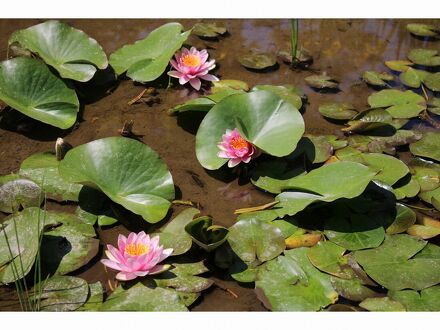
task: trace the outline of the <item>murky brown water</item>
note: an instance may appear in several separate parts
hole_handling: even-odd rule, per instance
[[[179,192],[177,198],[199,202],[203,209],[202,213],[211,215],[217,224],[230,226],[235,222],[234,209],[262,204],[272,200],[271,196],[258,191],[250,184],[240,184],[233,178],[221,172],[207,172],[199,164],[195,156],[195,134],[201,115],[187,113],[177,117],[169,116],[166,110],[190,98],[197,97],[197,93],[187,88],[176,86],[170,89],[158,89],[160,102],[152,105],[140,104],[130,106],[126,103],[143,90],[144,86],[135,84],[129,80],[123,80],[113,92],[84,106],[81,122],[74,130],[62,131],[28,120],[10,125],[2,123],[0,129],[0,175],[18,170],[21,162],[33,153],[52,150],[57,137],[61,136],[74,146],[104,137],[115,136],[125,121],[134,120],[134,133],[141,135],[140,139],[159,153],[169,167]],[[199,48],[210,47],[211,57],[217,60],[218,66],[216,73],[221,79],[239,79],[245,81],[251,86],[258,84],[292,84],[303,88],[307,95],[309,103],[303,108],[307,134],[341,134],[340,127],[325,120],[318,112],[318,106],[324,102],[339,101],[350,102],[360,109],[366,108],[368,95],[373,91],[360,81],[360,74],[366,70],[387,71],[384,60],[404,59],[411,48],[429,46],[430,42],[412,38],[405,28],[409,20],[300,20],[300,42],[314,57],[313,70],[326,71],[341,82],[341,91],[337,93],[317,93],[305,85],[304,78],[312,73],[305,71],[293,71],[281,62],[278,70],[265,73],[257,73],[246,70],[238,63],[237,58],[251,51],[276,53],[280,49],[290,49],[290,22],[286,20],[216,20],[228,28],[230,35],[217,42],[203,41],[192,35],[187,42]],[[100,43],[108,55],[123,45],[145,37],[151,30],[170,20],[64,20],[69,24],[86,32]],[[252,288],[243,286],[233,281],[213,276],[220,287],[225,287],[238,294],[238,299],[216,286],[209,289],[191,309],[197,311],[244,311],[265,310],[261,303],[257,300]],[[0,20],[0,58],[5,58],[8,37],[13,31],[33,25],[44,20]],[[96,261],[86,270],[77,274],[90,282],[100,281],[108,287],[108,279],[112,279],[115,274],[107,274],[102,265]],[[118,233],[128,233],[126,228],[118,226],[98,231],[102,244],[110,243],[114,244]],[[17,309],[17,304],[11,304],[10,295],[3,288],[0,297],[0,310]],[[179,20],[187,29],[199,20]],[[57,203],[50,203],[50,209],[62,209]],[[100,92],[89,88],[86,92],[96,95]],[[194,172],[203,184],[191,178]],[[179,207],[174,207],[173,212],[179,211]],[[64,211],[70,207],[62,206]]]

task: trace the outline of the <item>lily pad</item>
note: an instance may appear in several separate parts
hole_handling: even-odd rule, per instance
[[[409,228],[416,222],[416,213],[410,208],[400,203],[396,203],[396,215],[395,219],[391,225],[386,229],[386,233],[391,235],[393,234],[397,234],[405,232]]]
[[[399,76],[400,81],[405,85],[409,87],[415,88],[419,88],[421,85],[430,74],[429,72],[415,69],[409,67],[406,71],[402,72]]]
[[[59,162],[56,158],[55,154],[46,152],[42,153],[36,153],[25,159],[21,164],[19,174],[23,177],[32,180],[41,186],[47,198],[59,201],[78,201],[80,192],[83,187],[83,185],[66,181],[59,175],[58,168]]]
[[[428,108],[427,110],[432,113],[438,115],[440,115],[440,98],[435,98],[430,99],[428,103]]]
[[[33,265],[39,249],[39,241],[44,228],[49,225],[53,225],[57,223],[55,219],[40,209],[35,207],[31,207],[23,210],[22,212],[13,214],[5,218],[2,224],[3,229],[0,232],[0,283],[11,283],[26,276],[30,271]]]
[[[111,54],[109,61],[116,74],[120,75],[125,72],[128,77],[135,81],[142,82],[152,81],[158,78],[166,69],[170,60],[176,51],[180,49],[190,34],[190,31],[183,32],[183,26],[178,23],[167,23],[154,30],[145,38],[130,45],[126,45]]]
[[[175,289],[180,292],[197,293],[202,291],[210,287],[214,283],[212,280],[201,277],[196,275],[202,274],[209,271],[204,264],[202,260],[200,262],[184,264],[173,264],[174,268],[171,269],[166,272],[161,274],[158,278],[154,278],[157,285],[161,287],[170,287]]]
[[[308,134],[305,134],[298,143],[297,147],[293,153],[289,155],[289,159],[294,159],[303,154],[314,164],[317,163],[323,163],[332,156],[333,152],[333,146],[328,136],[316,136]],[[337,140],[331,140],[334,142]]]
[[[285,239],[286,249],[292,249],[302,247],[311,247],[315,246],[322,240],[323,236],[321,233],[300,233],[302,232],[306,232],[302,230],[298,230],[297,232]]]
[[[161,228],[159,233],[152,234],[153,236],[158,235],[160,238],[160,244],[164,246],[164,248],[172,248],[173,250],[172,255],[180,255],[185,253],[191,248],[192,244],[192,240],[191,236],[187,234],[185,230],[185,226],[192,221],[195,216],[201,212],[195,208],[189,208],[184,210],[162,228]]]
[[[427,226],[416,224],[413,225],[407,229],[407,233],[412,236],[418,237],[424,239],[429,239],[434,237],[440,235],[440,228],[433,227],[431,226]]]
[[[387,108],[386,111],[394,118],[411,118],[416,116],[422,111],[426,108],[426,103],[425,99],[421,96],[417,94],[412,91],[403,91],[391,89],[389,90],[383,90],[379,92],[373,94],[368,97],[368,102],[371,108]]]
[[[59,312],[72,311],[76,310],[82,306],[87,300],[89,292],[89,287],[87,282],[83,279],[71,276],[54,276],[45,281],[42,285],[42,290],[41,294],[38,298],[40,299],[40,310],[45,311]]]
[[[270,260],[281,254],[285,248],[284,238],[280,229],[272,224],[252,219],[247,220],[241,220],[229,228],[228,242],[233,250],[238,256],[242,260],[247,263],[251,263],[257,260],[261,262]]]
[[[47,64],[55,68],[63,78],[71,79],[83,82],[88,81],[93,77],[97,69],[105,69],[108,65],[107,57],[102,48],[97,42],[82,31],[74,28],[64,23],[55,20],[51,20],[34,26],[14,32],[9,39],[9,45],[17,43],[23,48],[28,50],[42,58]]]
[[[241,65],[248,69],[259,70],[263,70],[267,69],[272,68],[277,64],[276,58],[273,55],[269,54],[261,53],[263,54],[252,54],[243,56],[239,58],[239,61]]]
[[[404,234],[398,234],[396,235],[386,236],[384,243],[378,248],[361,251],[356,251],[354,255],[356,260],[364,269],[369,276],[378,283],[387,288],[395,291],[405,289],[421,290],[430,286],[440,283],[440,253],[434,253],[428,256],[423,256],[422,252],[418,254],[426,246],[427,242],[423,240]]]
[[[413,63],[424,66],[439,66],[440,64],[440,55],[438,55],[438,51],[433,49],[416,48],[418,49],[413,49],[409,52],[408,57],[408,59],[412,61]]]
[[[440,73],[438,72],[436,73],[432,73],[428,75],[427,76],[423,81],[426,87],[430,89],[431,91],[438,92],[440,91]]]
[[[171,311],[176,312],[187,311],[186,307],[175,290],[157,287],[153,288],[148,287],[138,282],[137,284],[126,290],[119,286],[106,300],[102,305],[100,309],[102,311],[151,311],[155,312],[164,311]]]
[[[249,87],[247,83],[243,81],[239,80],[231,79],[220,79],[222,80],[212,82],[213,86],[212,85],[211,90],[212,94],[216,94],[216,93],[225,91],[226,90],[235,90],[242,91],[246,92],[249,91]]]
[[[21,178],[17,175],[9,175],[0,177],[0,212],[13,213],[18,211],[22,208],[35,206],[39,207],[43,199],[42,190],[36,183],[30,180]]]
[[[352,278],[354,274],[350,266],[348,265],[346,257],[344,257],[345,249],[329,241],[320,242],[309,250],[307,254],[309,260],[315,267],[324,272],[334,276],[346,279]]]
[[[333,78],[329,76],[325,73],[318,75],[312,75],[305,78],[306,83],[311,87],[319,89],[326,89],[324,88],[331,89],[338,89],[339,87],[339,83]]]
[[[416,291],[412,290],[406,290],[394,292],[390,292],[389,294],[391,298],[398,301],[405,306],[406,310],[411,311],[440,311],[440,286],[438,285],[422,290],[420,293]]]
[[[221,26],[217,26],[217,24],[215,23],[196,23],[193,27],[191,33],[200,37],[209,38],[217,38],[222,35],[224,35],[227,31],[226,27]]]
[[[430,158],[440,162],[440,132],[427,132],[423,134],[423,138],[418,141],[413,143],[409,145],[410,150],[413,155],[418,156]]]
[[[86,302],[83,306],[79,308],[79,310],[84,311],[98,311],[101,306],[103,302],[104,296],[104,289],[102,283],[98,281],[89,285],[89,294],[88,298]]]
[[[388,297],[376,297],[374,298],[367,298],[359,304],[359,306],[369,311],[376,312],[397,312],[406,311],[404,305],[399,302]]]
[[[322,116],[333,119],[338,120],[348,120],[353,118],[358,113],[352,105],[347,103],[329,103],[327,104],[321,105],[318,110]]]
[[[433,37],[439,34],[439,29],[434,26],[435,25],[427,24],[414,23],[412,24],[407,24],[406,29],[411,33],[417,36],[424,37]]]
[[[186,224],[185,229],[186,232],[191,238],[195,243],[204,249],[209,252],[215,249],[221,245],[225,242],[228,234],[228,230],[224,227],[212,224],[213,221],[211,217],[204,216],[195,219]]]
[[[286,251],[284,255],[268,262],[259,270],[255,284],[258,298],[263,301],[264,305],[268,308],[274,311],[317,311],[337,301],[338,296],[331,284],[329,275],[322,273],[313,266],[309,261],[307,257],[308,248],[300,248]]]
[[[205,168],[212,170],[218,169],[229,160],[217,156],[219,150],[218,145],[227,129],[237,128],[243,137],[264,152],[274,156],[281,157],[290,154],[295,148],[304,131],[304,122],[300,113],[293,105],[271,92],[265,91],[256,91],[251,93],[232,95],[224,99],[211,109],[200,124],[196,137],[196,155],[201,165]]]
[[[59,213],[51,212],[50,216],[62,225],[44,233],[41,245],[41,253],[42,267],[49,273],[63,275],[74,271],[87,264],[98,253],[99,247],[99,240],[95,238],[96,234],[92,225],[86,224],[73,215],[68,213]]]
[[[46,65],[40,61],[32,58],[18,57],[0,63],[0,99],[13,108],[32,118],[50,125],[65,129],[69,128],[75,123],[79,106],[79,102],[74,90],[69,88],[64,82],[52,73]]]
[[[378,129],[391,127],[392,129],[393,117],[386,110],[382,109],[370,109],[360,113],[356,115],[347,123],[348,127],[341,129],[341,131],[346,132],[361,132],[372,131]]]
[[[437,188],[437,189],[430,191],[421,192],[418,196],[424,201],[431,204],[438,210],[440,210],[440,188]]]
[[[397,152],[395,147],[401,146],[415,142],[422,138],[422,134],[419,132],[410,130],[398,129],[393,136],[371,136],[367,137],[370,139],[367,143],[367,151],[373,153],[379,153],[384,152],[388,154],[393,155]]]
[[[256,85],[250,90],[253,91],[264,90],[272,92],[287,102],[289,102],[297,109],[301,109],[302,105],[302,98],[304,94],[296,87],[292,85],[282,85],[278,86],[272,85]]]
[[[367,83],[371,85],[378,86],[387,86],[387,81],[392,81],[395,79],[394,78],[391,74],[387,73],[381,73],[374,71],[365,71],[362,75],[362,79]]]
[[[413,63],[409,61],[405,60],[396,60],[392,61],[386,61],[385,64],[387,67],[394,71],[400,72],[404,72],[405,71],[413,65]]]
[[[334,288],[338,294],[347,299],[354,301],[361,301],[367,298],[377,297],[378,294],[363,284],[363,283],[359,278],[355,277],[351,279],[344,279],[337,277],[331,276],[331,282]]]
[[[71,149],[60,163],[59,171],[62,178],[71,182],[97,187],[116,203],[120,204],[127,209],[141,216],[150,223],[154,223],[163,219],[167,213],[170,206],[170,202],[174,197],[174,187],[172,177],[165,164],[156,152],[140,142],[132,139],[120,137],[110,137],[93,141]]]

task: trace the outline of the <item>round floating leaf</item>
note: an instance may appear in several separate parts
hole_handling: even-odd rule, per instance
[[[66,129],[70,127],[75,123],[78,110],[79,110],[79,103],[75,91],[71,89],[60,79],[53,74],[46,65],[40,61],[30,58],[18,57],[0,63],[0,99],[13,108],[32,118],[59,128]]]
[[[427,132],[423,133],[423,137],[419,141],[412,143],[409,147],[412,154],[418,156],[430,158],[440,162],[440,132]]]
[[[194,216],[198,215],[201,212],[195,208],[189,208],[184,210],[180,213],[165,226],[161,228],[159,233],[152,234],[153,236],[158,235],[160,238],[160,244],[164,246],[164,248],[173,248],[173,252],[172,255],[180,255],[185,253],[191,248],[192,244],[192,240],[191,236],[187,234],[185,230],[185,226],[193,220]]]
[[[317,268],[322,271],[335,276],[346,279],[352,278],[354,274],[350,266],[348,265],[346,257],[344,257],[345,249],[329,241],[320,242],[309,250],[307,254],[310,262]]]
[[[292,85],[282,85],[278,86],[272,85],[257,85],[252,88],[251,92],[252,91],[263,90],[269,91],[274,93],[287,102],[290,102],[296,109],[300,109],[302,106],[302,97],[303,93],[296,87]]]
[[[320,75],[312,75],[305,78],[306,83],[311,87],[319,89],[325,89],[323,88],[333,89],[337,89],[339,88],[339,84],[336,80],[329,76],[325,73],[324,73]]]
[[[286,156],[294,150],[304,131],[304,121],[298,110],[292,105],[271,92],[265,91],[257,91],[246,94],[232,95],[224,99],[212,108],[200,124],[196,138],[196,154],[201,166],[213,170],[219,168],[229,160],[217,156],[219,150],[218,145],[222,140],[222,136],[227,130],[237,128],[245,139],[268,154],[279,157]]]
[[[318,110],[322,116],[333,119],[338,120],[345,120],[352,119],[358,113],[352,105],[347,103],[329,103],[327,104],[321,105]]]
[[[213,94],[227,90],[237,90],[246,92],[249,91],[249,87],[247,83],[243,81],[239,80],[229,79],[220,79],[222,80],[212,82],[213,85],[211,89],[212,94]]]
[[[147,221],[153,223],[162,220],[168,211],[170,202],[174,197],[174,186],[171,174],[157,153],[147,146],[136,140],[120,137],[111,137],[93,141],[71,149],[60,163],[59,170],[61,177],[68,181],[97,187],[116,203],[120,204],[127,209],[141,216]]]
[[[84,223],[74,215],[66,213],[51,213],[51,217],[62,225],[50,230],[44,234],[41,245],[41,254],[42,266],[47,272],[62,275],[69,273],[85,265],[98,253],[99,247],[99,240],[94,238],[96,235],[93,226],[88,224]]]
[[[48,64],[56,69],[63,78],[71,79],[83,82],[90,80],[94,75],[97,69],[105,69],[108,65],[107,57],[100,45],[81,30],[76,29],[62,22],[52,20],[28,28],[14,32],[9,39],[9,45],[17,43],[23,48],[37,54]]]
[[[413,64],[412,62],[404,60],[397,60],[393,61],[386,61],[385,64],[387,67],[394,71],[401,72],[408,70]]]
[[[40,236],[45,226],[57,224],[56,220],[51,215],[36,207],[25,208],[22,212],[7,216],[2,223],[2,229],[0,232],[0,283],[11,283],[26,276],[30,271],[33,265],[38,252]]]
[[[431,204],[438,210],[440,210],[440,188],[438,188],[436,189],[431,191],[421,192],[418,196],[424,201]]]
[[[348,279],[344,279],[337,277],[332,276],[331,281],[332,285],[339,295],[347,299],[354,301],[361,301],[367,298],[373,297],[377,296],[377,293],[366,286],[362,284],[364,283],[360,279],[356,278]]]
[[[173,264],[174,268],[171,269],[155,278],[156,284],[161,287],[168,287],[173,288],[180,292],[197,293],[202,291],[210,287],[214,283],[212,280],[201,277],[196,275],[202,274],[209,271],[204,264],[202,260],[200,262],[184,264]]]
[[[189,222],[185,227],[186,232],[191,238],[195,243],[204,249],[209,252],[215,249],[221,245],[225,242],[228,234],[228,230],[224,227],[212,224],[212,217],[203,216],[195,219]]]
[[[356,251],[354,255],[356,260],[373,280],[390,290],[396,291],[408,288],[417,290],[421,290],[430,286],[440,283],[440,253],[437,251],[429,255],[423,255],[423,248],[426,246],[427,242],[412,236],[401,234],[387,236],[383,244],[377,248],[360,251]]]
[[[374,71],[365,71],[362,75],[362,79],[367,83],[371,85],[378,86],[385,86],[387,85],[387,81],[392,81],[395,79],[394,78],[391,74],[387,73],[381,73]]]
[[[409,52],[408,56],[408,60],[409,59],[416,64],[424,66],[439,66],[440,64],[440,57],[437,50],[429,49],[417,48],[419,49],[413,49]]]
[[[258,70],[262,70],[274,67],[277,63],[276,59],[273,55],[269,54],[254,54],[250,55],[246,55],[239,58],[239,60],[240,64],[246,68],[251,69]]]
[[[440,228],[415,224],[413,225],[407,229],[407,233],[412,236],[415,236],[424,239],[429,239],[434,237],[440,235]]]
[[[242,220],[233,225],[229,230],[228,241],[234,252],[246,263],[251,263],[257,260],[262,262],[270,260],[282,253],[285,248],[284,238],[280,229],[272,224],[259,221],[254,219]]]
[[[428,103],[428,111],[437,115],[440,115],[440,98],[435,98],[430,99]]]
[[[411,311],[440,311],[440,286],[438,285],[423,290],[419,292],[412,290],[406,290],[394,292],[390,292],[389,294],[391,298],[399,302],[405,306],[406,310]]]
[[[368,151],[372,153],[380,153],[385,152],[385,153],[394,155],[396,151],[395,147],[404,145],[415,142],[422,138],[422,134],[416,131],[400,129],[399,128],[394,135],[390,136],[369,136],[367,140],[370,139],[372,140],[368,141],[367,149],[360,151]],[[359,136],[359,138],[366,138],[363,136]]]
[[[48,279],[42,286],[42,290],[41,294],[33,299],[40,299],[40,310],[45,311],[59,312],[72,311],[76,310],[82,306],[87,300],[89,292],[89,287],[87,282],[83,279],[71,276],[55,276]]]
[[[388,297],[376,297],[374,298],[367,298],[359,304],[359,306],[369,311],[376,312],[397,312],[406,311],[406,310],[403,304]]]
[[[285,256],[281,256],[264,264],[259,270],[255,284],[257,296],[264,304],[268,308],[274,311],[317,311],[337,301],[338,296],[331,284],[329,275],[322,273],[313,266],[309,261],[307,257],[308,248],[299,248],[292,250],[286,251]]]
[[[427,24],[414,23],[412,24],[407,24],[406,29],[411,33],[417,36],[424,37],[433,37],[437,35],[438,35],[439,31],[440,30],[433,25]]]
[[[102,305],[100,309],[102,311],[153,311],[157,312],[162,311],[187,311],[186,307],[175,290],[162,288],[158,287],[152,288],[147,287],[140,283],[139,283],[126,290],[119,286],[106,300]]]
[[[159,77],[166,69],[170,60],[176,51],[180,49],[190,34],[190,31],[183,32],[183,26],[178,23],[167,23],[154,30],[145,38],[130,45],[126,45],[116,51],[110,55],[110,64],[118,75],[127,72],[126,75],[135,81],[144,82],[152,81]]]
[[[25,159],[21,164],[19,174],[23,177],[27,178],[35,182],[41,186],[48,199],[53,199],[57,201],[78,201],[80,192],[83,187],[83,185],[66,181],[59,175],[58,168],[59,162],[56,158],[55,154],[46,152],[42,153],[36,153]]]
[[[98,311],[103,302],[104,294],[104,289],[102,283],[98,281],[89,285],[89,294],[88,298],[86,302],[83,306],[79,308],[79,310],[84,311]]]
[[[412,68],[408,68],[406,71],[402,72],[399,76],[400,81],[405,85],[414,88],[419,88],[420,86],[424,81],[430,74],[426,71],[418,70]]]
[[[383,128],[387,128],[391,127],[393,119],[391,115],[385,110],[381,109],[369,109],[358,114],[354,117],[347,123],[348,127],[341,129],[344,132],[360,132],[371,131],[377,129]]]
[[[21,178],[16,175],[9,175],[0,177],[0,212],[11,213],[16,212],[23,208],[35,206],[40,206],[43,199],[41,188],[34,182],[30,180]]]
[[[440,73],[438,72],[436,73],[428,74],[424,80],[423,81],[426,87],[435,92],[439,92],[440,90]]]
[[[391,225],[386,229],[386,233],[391,235],[400,233],[404,232],[413,225],[416,221],[416,213],[410,208],[402,204],[396,203],[396,215],[395,219]]]
[[[226,33],[227,29],[223,26],[219,26],[218,27],[216,23],[196,23],[193,27],[191,33],[200,37],[211,38],[216,38]]]
[[[412,91],[404,91],[396,90],[390,89],[392,90],[383,90],[379,92],[373,94],[368,97],[368,101],[369,105],[373,108],[386,108],[387,112],[394,118],[411,118],[417,116],[422,110],[426,109],[426,103],[425,99],[421,96],[417,94]]]

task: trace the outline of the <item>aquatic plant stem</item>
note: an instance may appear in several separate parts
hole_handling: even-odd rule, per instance
[[[298,19],[291,19],[291,50],[292,66],[294,66],[296,62],[297,57],[298,43]]]

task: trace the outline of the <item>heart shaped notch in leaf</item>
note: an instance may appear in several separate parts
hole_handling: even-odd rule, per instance
[[[189,223],[185,226],[185,230],[191,237],[194,242],[198,245],[205,250],[209,252],[215,249],[225,242],[228,234],[228,230],[224,227],[212,224],[213,221],[211,217],[206,216],[202,216],[195,219]]]
[[[168,23],[154,30],[145,38],[130,45],[126,45],[116,51],[110,55],[110,63],[118,76],[127,71],[127,76],[135,81],[142,82],[152,81],[158,78],[166,69],[174,53],[179,49],[189,36],[190,31],[183,32],[183,26],[178,23]]]
[[[107,57],[102,48],[97,41],[91,38],[82,31],[74,28],[64,23],[55,20],[51,20],[25,29],[14,32],[9,39],[9,45],[16,43],[23,48],[28,50],[42,58],[47,64],[53,67],[59,72],[61,77],[84,82],[91,80],[98,69],[105,69],[108,65]]]
[[[228,159],[218,157],[218,145],[222,140],[222,136],[227,129],[232,130],[236,127],[245,139],[264,152],[277,157],[283,157],[294,151],[297,144],[304,132],[304,122],[300,113],[291,103],[287,102],[272,92],[260,90],[245,94],[236,94],[225,98],[212,108],[204,118],[199,127],[196,137],[196,155],[200,163],[204,168],[212,170],[218,169],[226,163]]]
[[[60,163],[59,168],[60,175],[67,181],[84,184],[93,187],[98,188],[114,201],[132,212],[141,216],[150,223],[154,223],[163,219],[167,213],[170,205],[170,200],[174,199],[174,186],[171,174],[157,153],[147,146],[135,140],[121,137],[110,137],[93,141],[70,150]]]
[[[24,57],[18,57],[0,63],[0,99],[11,107],[32,118],[50,125],[65,129],[70,127],[75,123],[78,110],[79,110],[79,102],[77,97],[75,91],[67,87],[65,83],[51,72],[48,67],[38,60]]]

